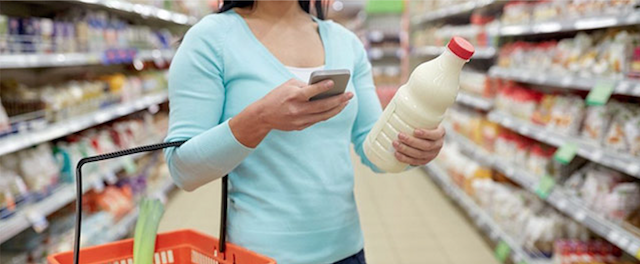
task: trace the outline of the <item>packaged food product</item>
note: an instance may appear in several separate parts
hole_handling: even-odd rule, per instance
[[[539,105],[532,115],[531,121],[535,123],[543,125],[547,125],[550,121],[552,116],[552,111],[556,103],[557,95],[548,94],[544,94],[541,101]]]
[[[548,125],[554,130],[567,135],[577,135],[584,116],[585,108],[584,100],[577,96],[558,96],[555,101],[551,110],[550,121],[549,119]]]
[[[631,155],[640,156],[640,107],[633,105],[627,105],[630,109],[631,114],[625,122],[624,128],[626,137],[626,141],[628,144],[629,152]]]
[[[514,1],[507,3],[504,7],[503,14],[500,21],[504,24],[520,24],[529,23],[531,16],[531,10],[532,6],[531,2],[527,1]]]
[[[633,114],[629,107],[623,104],[611,104],[612,120],[610,125],[605,136],[603,143],[606,147],[617,151],[624,152],[629,152],[629,142],[627,142],[628,137],[625,130],[625,124],[630,122],[634,119]]]
[[[626,183],[622,183],[615,185],[611,191],[606,197],[604,201],[604,214],[611,219],[621,221],[625,219],[635,210],[640,206],[640,185],[637,183],[628,182]]]
[[[588,106],[586,110],[585,118],[581,132],[581,136],[586,139],[599,143],[604,139],[604,136],[609,126],[611,119],[611,112],[609,111],[607,106]]]
[[[537,176],[542,176],[550,172],[549,167],[554,153],[556,149],[552,147],[546,146],[539,144],[533,144],[531,147],[530,154],[526,162],[526,167],[528,171]]]

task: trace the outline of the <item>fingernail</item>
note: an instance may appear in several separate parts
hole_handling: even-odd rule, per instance
[[[332,80],[328,80],[325,84],[326,87],[334,86],[332,85],[334,84]]]
[[[347,99],[352,99],[354,95],[353,94],[352,92],[348,92],[346,93]]]
[[[414,134],[418,136],[422,136],[424,134],[423,130],[420,129],[416,129],[414,132]]]
[[[399,133],[398,136],[398,138],[402,140],[406,139],[406,135],[403,133]]]
[[[398,148],[399,146],[399,142],[397,141],[393,141],[392,145],[393,145],[394,148]]]

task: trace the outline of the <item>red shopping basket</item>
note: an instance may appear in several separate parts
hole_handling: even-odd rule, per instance
[[[226,242],[227,194],[227,176],[222,178],[222,198],[220,240],[193,230],[181,230],[158,234],[155,247],[154,264],[276,264],[274,260]],[[82,178],[81,169],[84,164],[138,153],[158,150],[169,147],[178,147],[186,141],[179,141],[145,146],[81,159],[76,168],[76,187],[77,191],[76,204],[76,223],[73,251],[60,253],[48,256],[48,264],[133,264],[133,239],[128,239],[106,244],[80,249],[80,239],[82,207]]]

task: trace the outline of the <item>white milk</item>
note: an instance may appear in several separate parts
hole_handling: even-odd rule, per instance
[[[408,165],[397,160],[393,154],[397,151],[392,147],[392,142],[398,139],[398,133],[403,132],[409,135],[413,135],[416,128],[423,128],[432,129],[437,127],[443,118],[445,112],[455,101],[459,85],[459,76],[462,68],[474,52],[473,46],[465,40],[459,37],[453,37],[445,52],[433,60],[423,63],[416,68],[410,76],[408,81],[405,85],[401,86],[383,113],[366,138],[364,145],[365,156],[380,169],[386,172],[400,172],[406,169]]]

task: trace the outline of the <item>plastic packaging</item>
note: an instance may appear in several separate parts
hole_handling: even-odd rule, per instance
[[[460,71],[474,52],[474,47],[467,41],[459,37],[454,37],[449,44],[445,52],[435,59],[418,66],[411,75],[408,82],[400,88],[384,112],[367,137],[364,144],[364,151],[369,160],[382,170],[388,172],[400,172],[406,168],[407,164],[399,162],[395,157],[392,142],[397,139],[399,131],[413,136],[415,128],[435,128],[441,121],[447,108],[454,103],[458,91]]]

